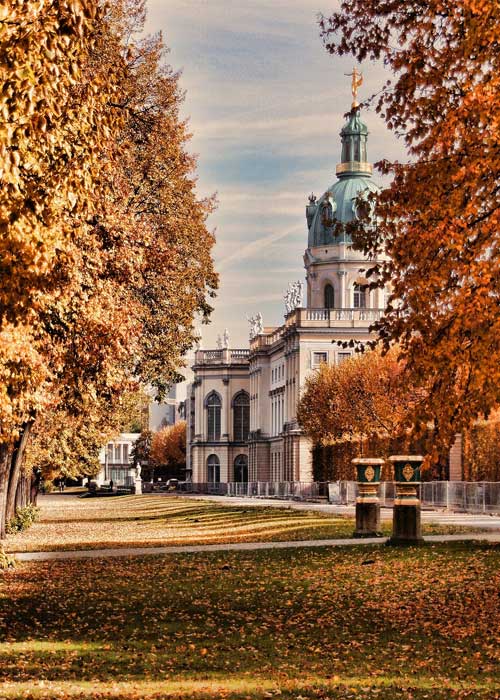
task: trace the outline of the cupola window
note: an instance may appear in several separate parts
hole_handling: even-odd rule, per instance
[[[354,308],[366,308],[366,292],[359,284],[355,283],[353,290],[353,304]]]
[[[334,290],[332,284],[326,284],[324,292],[324,308],[329,309],[334,308]]]

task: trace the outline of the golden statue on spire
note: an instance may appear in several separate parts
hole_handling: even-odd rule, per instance
[[[357,71],[356,67],[354,67],[352,73],[344,75],[352,77],[351,88],[353,100],[352,105],[351,104],[352,109],[359,107],[359,103],[357,101],[357,96],[358,88],[362,85],[363,81],[363,77],[362,73]]]

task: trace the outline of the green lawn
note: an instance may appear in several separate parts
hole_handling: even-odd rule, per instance
[[[292,510],[284,502],[282,508],[248,507],[231,506],[231,499],[227,498],[227,505],[184,497],[168,496],[133,496],[87,499],[54,495],[40,498],[41,517],[28,531],[7,537],[5,551],[37,551],[115,547],[148,546],[234,542],[327,539],[351,537],[354,529],[354,519],[312,511]],[[469,528],[425,525],[424,534],[468,532]],[[390,535],[391,525],[386,521],[383,525],[384,535]]]
[[[250,700],[274,697],[288,700],[357,698],[436,700],[464,698],[490,700],[500,697],[498,670],[500,634],[500,549],[497,545],[451,544],[401,550],[383,546],[198,554],[100,560],[77,560],[22,564],[0,578],[0,698],[121,698],[131,700],[164,698]]]

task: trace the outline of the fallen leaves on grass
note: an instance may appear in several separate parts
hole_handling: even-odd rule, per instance
[[[0,647],[0,679],[6,684],[0,693],[4,697],[56,697],[59,692],[73,698],[185,698],[191,700],[214,698],[264,698],[268,692],[283,698],[361,698],[454,700],[460,698],[492,700],[498,696],[498,670],[500,634],[498,595],[500,588],[499,547],[455,544],[396,550],[376,546],[368,549],[371,566],[363,566],[368,551],[354,548],[335,552],[322,549],[159,556],[108,560],[78,560],[24,564],[6,575],[0,604],[3,632]],[[25,695],[34,680],[43,681],[46,687],[32,689]]]
[[[332,539],[351,537],[355,527],[353,519],[316,511],[289,509],[285,502],[282,507],[254,507],[248,508],[232,506],[230,500],[225,504],[172,496],[146,496],[90,499],[47,497],[40,499],[41,509],[40,519],[26,532],[7,538],[6,547],[8,551],[37,551],[193,544],[207,544],[261,541]],[[447,534],[471,530],[467,528],[431,525],[424,526],[424,534]],[[384,534],[390,535],[390,523],[383,523]]]

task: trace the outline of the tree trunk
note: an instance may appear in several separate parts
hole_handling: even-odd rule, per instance
[[[20,438],[13,453],[10,468],[9,480],[6,498],[5,513],[5,517],[6,523],[15,516],[16,496],[24,453],[29,437],[33,423],[33,420],[26,422],[23,427],[22,433]]]
[[[1,444],[0,447],[0,539],[4,539],[6,535],[6,505],[9,480],[12,451],[12,446],[8,444]]]
[[[37,499],[39,491],[41,480],[41,469],[35,469],[30,478],[26,483],[26,495],[27,503],[30,503],[35,506],[37,505]]]
[[[29,500],[29,492],[30,480],[25,474],[21,473],[16,491],[15,504],[14,512],[28,505],[30,501]]]

